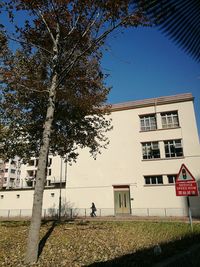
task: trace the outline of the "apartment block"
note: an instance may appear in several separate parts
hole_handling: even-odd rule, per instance
[[[16,157],[13,159],[5,160],[5,161],[1,159],[0,162],[0,186],[1,190],[3,188],[9,189],[10,188],[19,188],[20,186],[20,176],[21,172],[20,169],[21,165],[20,161],[18,157]]]

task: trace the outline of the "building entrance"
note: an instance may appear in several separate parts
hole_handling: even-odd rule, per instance
[[[126,215],[130,214],[130,193],[129,186],[125,187],[114,187],[114,195],[115,213],[117,215]]]

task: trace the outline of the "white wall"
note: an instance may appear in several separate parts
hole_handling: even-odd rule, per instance
[[[89,154],[88,149],[80,150],[80,154],[77,162],[67,166],[67,175],[65,175],[65,163],[62,164],[62,176],[61,173],[61,160],[59,156],[53,158],[51,169],[52,169],[51,179],[67,178],[66,188],[61,194],[70,202],[73,207],[81,209],[90,208],[91,202],[95,202],[97,207],[106,210],[108,215],[114,208],[114,196],[113,185],[130,185],[131,206],[133,213],[141,214],[146,214],[149,207],[153,211],[161,214],[166,207],[169,215],[177,214],[176,209],[180,211],[186,207],[185,197],[176,197],[175,192],[175,185],[167,183],[166,174],[177,174],[183,162],[195,177],[197,181],[200,181],[200,150],[199,139],[196,124],[194,110],[192,101],[186,101],[153,106],[136,108],[112,112],[111,117],[112,118],[113,130],[108,133],[110,143],[107,149],[102,151],[95,161]],[[16,191],[2,192],[0,194],[5,194],[5,198],[0,199],[1,209],[10,209],[14,206],[15,208],[28,209],[32,209],[32,197],[33,191],[20,191],[21,199],[16,199]],[[180,158],[165,158],[163,140],[182,139],[184,156]],[[143,160],[141,142],[146,142],[149,141],[160,141],[162,159]],[[178,110],[180,127],[175,129],[162,129],[161,126],[160,112],[171,111]],[[158,120],[158,130],[146,132],[141,132],[139,115],[156,113]],[[51,190],[45,190],[44,197],[44,209],[58,205],[58,190],[55,190],[55,198],[50,197]],[[164,175],[164,185],[145,185],[144,180],[144,175]],[[194,197],[191,201],[194,209],[200,207],[200,203],[199,197]],[[27,169],[25,166],[21,174],[24,175]]]
[[[114,128],[109,134],[110,142],[108,149],[98,156],[97,160],[93,160],[89,155],[87,149],[81,151],[80,155],[76,164],[68,168],[67,197],[77,204],[78,207],[88,207],[93,200],[100,207],[114,208],[113,189],[113,185],[130,185],[130,189],[131,198],[135,198],[131,202],[132,208],[177,208],[181,209],[185,207],[185,199],[182,197],[176,197],[175,192],[175,185],[168,184],[160,185],[144,185],[144,175],[165,175],[165,183],[167,174],[177,174],[183,162],[189,169],[198,181],[200,178],[200,148],[192,101],[162,105],[156,107],[150,107],[114,112],[112,114],[112,121]],[[169,139],[182,139],[183,145],[184,157],[179,159],[171,158],[167,158],[148,160],[142,160],[142,155],[141,142],[152,141],[161,141],[163,152],[164,148],[163,140]],[[140,132],[140,124],[139,115],[157,112],[159,117],[159,112],[169,111],[178,110],[180,124],[180,128],[174,129],[160,129],[155,131],[145,132]]]

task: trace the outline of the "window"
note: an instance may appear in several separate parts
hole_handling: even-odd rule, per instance
[[[20,195],[18,194],[15,196],[18,198],[20,198]]]
[[[34,166],[34,160],[29,160],[28,165],[30,166]]]
[[[8,170],[6,167],[5,172],[5,173],[9,171]]]
[[[160,158],[160,154],[159,143],[157,142],[145,142],[147,143],[142,143],[142,147],[143,159],[149,159],[156,158]]]
[[[27,176],[32,177],[34,176],[34,171],[32,170],[28,171],[27,172]]]
[[[49,158],[48,161],[48,167],[50,167],[52,163],[52,158]]]
[[[51,169],[48,170],[48,175],[51,176]]]
[[[51,197],[54,197],[55,195],[55,193],[51,193]]]
[[[144,176],[145,182],[146,185],[153,184],[163,184],[163,179],[162,175],[157,175],[159,176]]]
[[[177,111],[171,111],[173,112],[169,112],[161,113],[162,124],[162,128],[174,128],[179,126],[178,114]]]
[[[4,197],[4,195],[1,195],[1,199],[5,198]]]
[[[164,141],[165,151],[165,156],[168,158],[176,157],[180,157],[183,156],[183,151],[181,139],[176,139],[178,140],[172,140]]]
[[[174,184],[176,180],[176,176],[178,175],[174,174],[176,175],[167,175],[168,181],[168,183],[173,184]]]
[[[150,114],[152,115],[148,115],[140,116],[140,119],[141,131],[146,131],[155,130],[157,129],[156,116],[155,114]]]
[[[14,174],[15,174],[16,170],[15,169],[11,169],[11,173]]]

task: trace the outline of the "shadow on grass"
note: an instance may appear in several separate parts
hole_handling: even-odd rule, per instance
[[[167,243],[160,244],[161,249],[162,251],[160,255],[155,255],[154,246],[140,250],[139,250],[134,253],[124,255],[105,262],[96,262],[86,266],[89,267],[134,267],[141,267],[154,266],[174,256],[188,251],[196,244],[200,244],[200,234],[191,234],[185,236],[178,240],[171,241]],[[181,265],[172,265],[175,266],[200,266],[200,253],[195,260],[199,264],[192,265],[188,262],[184,260]],[[171,265],[162,265],[162,264],[158,266],[173,266]],[[188,261],[190,261],[190,257],[187,256]]]
[[[54,220],[43,220],[41,224],[41,225],[45,225],[49,223],[50,222],[52,222],[52,225],[41,240],[40,240],[38,248],[38,258],[39,258],[48,239],[56,226],[60,224],[65,224],[66,222],[73,221],[73,220],[60,221]]]
[[[46,242],[50,236],[53,231],[55,227],[58,223],[57,221],[53,221],[52,225],[41,240],[40,240],[38,248],[38,257],[40,256],[46,243]],[[46,222],[41,223],[44,225],[45,223]]]

